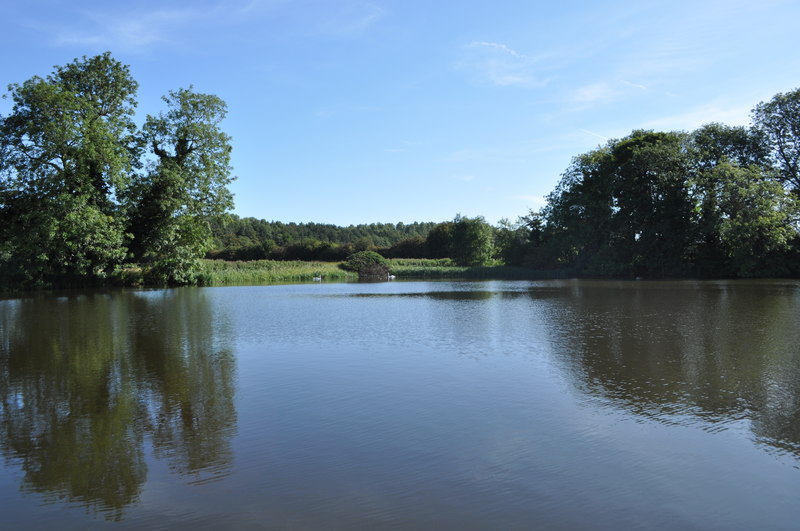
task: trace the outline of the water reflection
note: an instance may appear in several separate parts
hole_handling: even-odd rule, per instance
[[[563,284],[562,297],[553,300],[551,290],[531,289],[530,296],[548,302],[550,310],[544,313],[555,352],[574,385],[589,397],[609,401],[634,413],[663,423],[694,424],[711,431],[724,430],[732,426],[745,426],[769,451],[800,456],[800,334],[797,321],[800,310],[800,291],[796,285],[773,282],[732,283],[584,283]]]
[[[168,459],[173,470],[201,481],[223,476],[231,461],[230,439],[237,423],[233,400],[235,363],[225,335],[215,323],[211,307],[198,289],[173,291],[36,297],[0,303],[0,427],[0,451],[24,470],[23,489],[43,494],[45,499],[77,502],[112,519],[120,519],[125,507],[137,501],[147,476],[145,441],[150,440],[157,456]]]
[[[358,293],[345,295],[348,297],[359,298],[420,298],[444,301],[459,301],[482,300],[490,299],[502,293],[502,292],[479,290],[431,290],[433,291],[415,292],[385,293]]]

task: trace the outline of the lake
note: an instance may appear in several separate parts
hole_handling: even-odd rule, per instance
[[[634,282],[562,280],[542,281],[331,283],[273,286],[49,293],[0,300],[0,506],[5,528],[214,529],[586,529],[798,529],[800,505],[800,281]]]

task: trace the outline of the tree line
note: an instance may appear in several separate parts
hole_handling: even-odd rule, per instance
[[[243,261],[264,259],[283,260],[343,261],[353,254],[364,251],[377,252],[385,258],[452,258],[458,265],[482,265],[502,259],[495,253],[502,248],[502,227],[492,227],[481,217],[470,218],[458,215],[451,221],[439,223],[431,222],[417,222],[410,224],[373,223],[346,227],[312,223],[304,224],[269,222],[252,218],[239,218],[234,215],[228,220],[220,220],[212,226],[217,247],[206,254],[207,258],[235,261]]]
[[[219,97],[182,88],[164,95],[165,110],[136,126],[133,121],[138,86],[126,66],[107,53],[55,67],[51,74],[9,86],[7,95],[13,103],[10,114],[0,117],[0,283],[19,285],[60,285],[100,283],[137,269],[149,284],[184,284],[196,282],[203,256],[230,260],[285,259],[341,261],[357,251],[376,251],[388,258],[450,258],[458,265],[506,264],[583,276],[634,278],[800,276],[800,89],[776,96],[755,106],[750,126],[705,125],[694,131],[663,132],[638,130],[574,158],[544,207],[513,222],[502,220],[494,227],[480,217],[459,216],[448,222],[386,223],[340,227],[326,224],[273,222],[232,216],[230,137],[219,128],[227,107]]]
[[[138,85],[127,67],[107,53],[58,66],[46,78],[35,76],[21,84],[11,84],[7,91],[13,105],[9,116],[0,116],[0,274],[8,285],[58,285],[102,282],[133,263],[142,268],[150,283],[189,283],[194,280],[199,260],[212,245],[211,220],[232,209],[234,199],[226,186],[231,182],[230,139],[218,126],[227,113],[224,101],[213,95],[196,92],[190,87],[169,92],[163,99],[166,109],[157,115],[147,116],[140,128],[133,123]]]
[[[214,248],[206,254],[212,259],[243,260],[270,259],[340,261],[357,251],[370,250],[379,250],[384,254],[405,255],[410,252],[414,255],[414,250],[409,249],[409,243],[425,238],[436,223],[432,222],[359,224],[342,227],[331,224],[309,223],[286,223],[232,215],[225,219],[218,219],[213,222]]]
[[[800,89],[775,96],[753,108],[751,126],[734,126],[711,122],[693,131],[662,132],[638,130],[574,158],[543,208],[513,222],[504,220],[492,227],[481,217],[470,218],[459,216],[450,222],[418,225],[426,231],[382,247],[363,238],[356,244],[333,238],[324,240],[312,237],[270,248],[263,257],[341,260],[354,251],[372,250],[390,258],[451,258],[458,265],[481,265],[501,263],[580,276],[630,278],[792,277],[800,275]]]
[[[636,131],[574,158],[544,208],[519,221],[519,240],[507,251],[512,262],[527,266],[567,268],[576,275],[630,278],[711,277],[767,277],[800,276],[800,89],[761,102],[752,110],[752,125],[732,127],[714,122],[690,132]]]

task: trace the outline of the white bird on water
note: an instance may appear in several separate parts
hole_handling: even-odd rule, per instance
[[[387,280],[392,280],[396,278],[396,276],[391,274],[387,274]]]
[[[322,279],[321,276],[314,276],[313,279],[314,282],[321,282]]]

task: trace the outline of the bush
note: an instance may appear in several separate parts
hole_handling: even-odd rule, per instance
[[[351,254],[342,265],[344,269],[358,273],[359,278],[385,278],[389,275],[390,267],[388,261],[382,256],[376,252],[372,251],[362,251]]]

